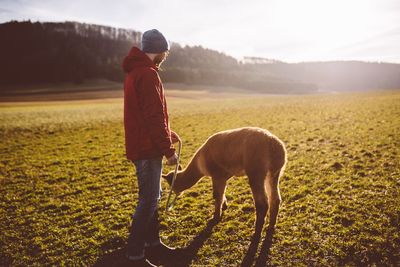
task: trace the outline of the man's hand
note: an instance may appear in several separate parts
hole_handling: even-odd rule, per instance
[[[177,163],[177,161],[178,157],[176,153],[174,153],[174,155],[167,159],[167,160],[166,164],[170,166],[172,165],[176,165]]]
[[[171,131],[171,140],[173,144],[177,143],[180,139],[179,135],[173,131]]]

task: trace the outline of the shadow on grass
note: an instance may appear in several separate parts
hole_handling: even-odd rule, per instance
[[[213,228],[218,222],[212,219],[208,221],[206,226],[191,242],[186,248],[177,249],[176,255],[173,260],[172,258],[170,263],[164,265],[162,266],[169,267],[184,267],[191,266],[191,263],[196,256],[199,250],[204,244],[207,239],[211,236]]]
[[[258,267],[262,267],[267,266],[267,263],[270,250],[272,243],[273,236],[274,232],[274,228],[270,229],[269,227],[266,233],[266,234],[266,235],[262,243],[260,251],[258,256],[256,260],[255,259],[259,243],[261,237],[261,233],[255,233],[252,237],[250,245],[246,253],[245,257],[244,257],[240,266],[243,267],[248,267],[253,266],[254,259],[255,260],[255,264],[254,266]]]
[[[209,220],[206,226],[191,242],[187,247],[177,249],[176,255],[167,262],[162,266],[169,267],[183,267],[190,266],[192,261],[196,257],[199,250],[203,245],[206,240],[211,236],[212,230],[217,223],[217,222],[213,220]],[[93,267],[122,267],[129,266],[129,262],[126,260],[125,253],[126,248],[119,248],[119,249],[104,255],[99,258]]]
[[[213,220],[209,220],[206,226],[191,242],[187,247],[177,249],[175,256],[169,260],[169,262],[164,264],[165,267],[186,267],[191,266],[192,261],[194,260],[198,252],[205,242],[211,235],[214,227],[218,222]],[[274,233],[274,229],[268,229],[266,235],[262,243],[260,251],[256,259],[257,249],[258,249],[261,237],[261,233],[255,233],[252,237],[250,245],[240,266],[243,267],[252,267],[255,260],[255,267],[263,267],[267,266],[267,263]],[[104,255],[100,258],[97,261],[93,266],[96,267],[121,267],[128,266],[129,264],[125,257],[125,248],[120,248],[112,252]]]
[[[120,248],[110,253],[104,255],[100,258],[97,261],[93,266],[94,267],[119,267],[128,266],[128,263],[125,256],[125,248]]]

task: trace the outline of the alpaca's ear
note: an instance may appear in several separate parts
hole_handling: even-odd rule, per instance
[[[182,167],[179,163],[178,168],[178,170],[182,170]]]

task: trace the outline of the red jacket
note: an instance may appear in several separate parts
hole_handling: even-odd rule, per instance
[[[148,56],[137,47],[133,47],[125,58],[122,65],[123,69],[126,74],[124,85],[124,117],[125,137],[126,155],[131,161],[143,159],[148,159],[162,156],[171,157],[175,152],[171,140],[171,132],[169,125],[167,107],[163,86],[157,71],[157,68]]]

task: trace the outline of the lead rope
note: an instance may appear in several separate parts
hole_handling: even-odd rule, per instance
[[[182,143],[181,139],[178,139],[178,147],[177,160],[173,177],[171,184],[171,187],[168,196],[166,206],[166,213],[168,213],[172,208],[177,198],[177,196],[176,194],[172,202],[170,202],[173,189],[174,185],[178,170],[180,158],[181,153]]]

